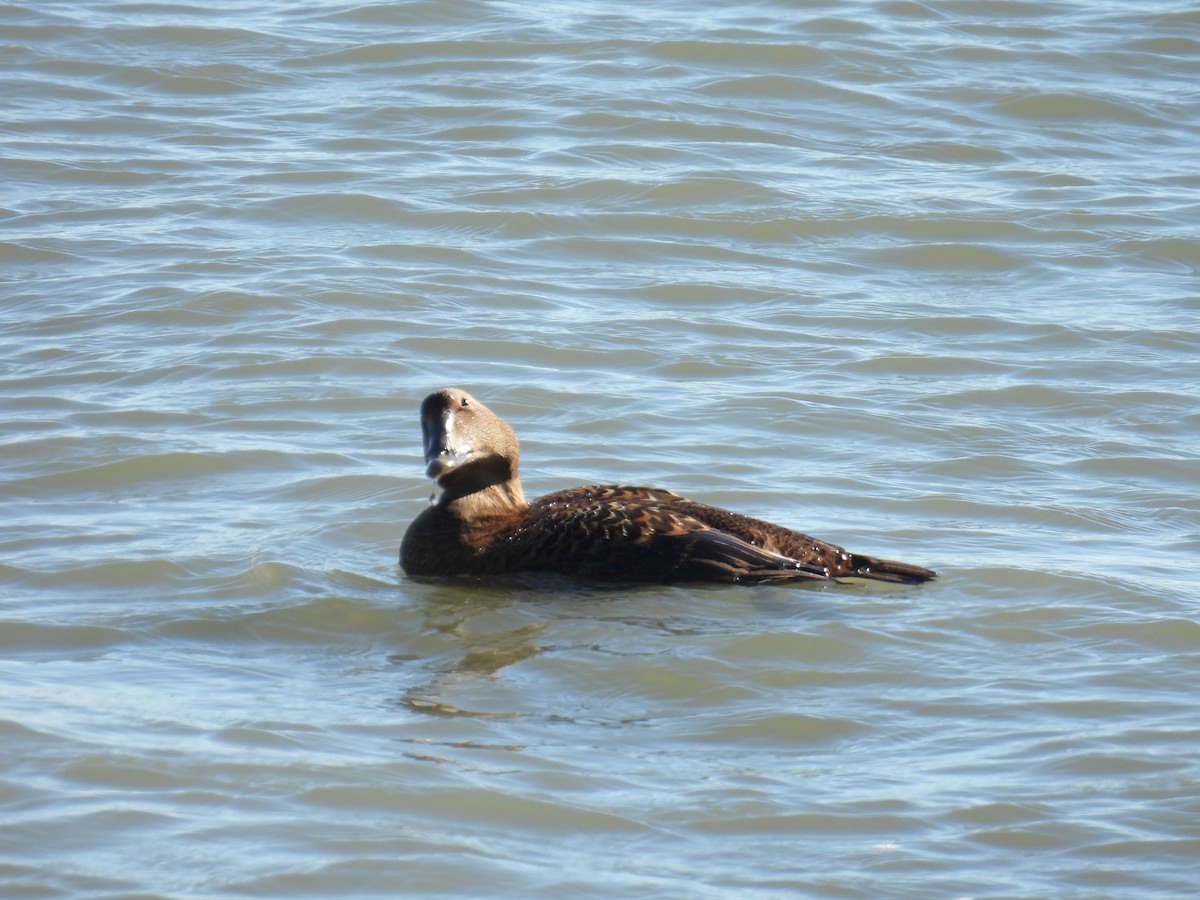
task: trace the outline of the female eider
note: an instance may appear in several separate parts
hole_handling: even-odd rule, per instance
[[[665,490],[623,486],[593,486],[568,489],[526,502],[518,476],[518,441],[510,426],[464,390],[446,389],[427,396],[420,408],[427,475],[437,483],[434,500],[407,528],[400,550],[400,564],[410,576],[494,575],[517,572],[552,572],[589,580],[629,583],[702,581],[736,583],[807,580],[828,581],[849,577],[913,585],[934,578],[937,573],[919,566],[858,554],[776,525],[692,501]]]

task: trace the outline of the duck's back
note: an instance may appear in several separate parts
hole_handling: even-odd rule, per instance
[[[746,538],[756,520],[695,503],[666,490],[625,486],[588,486],[558,492],[533,500],[521,525],[493,550],[511,557],[516,568],[555,571],[592,580],[638,582],[707,581],[752,583],[769,580],[827,579],[823,565],[793,558]]]
[[[754,583],[763,581],[862,577],[899,583],[918,583],[934,577],[929,569],[859,554],[778,525],[689,500],[667,490],[624,486],[590,486],[556,492],[533,501],[521,527],[503,542],[520,568],[552,570],[590,579],[640,582],[707,581]]]

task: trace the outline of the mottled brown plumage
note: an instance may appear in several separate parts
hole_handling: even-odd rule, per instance
[[[692,501],[665,490],[623,486],[580,487],[550,494],[526,503],[518,476],[518,442],[509,425],[464,391],[449,388],[427,396],[420,409],[428,476],[434,479],[439,493],[407,530],[400,549],[400,562],[408,574],[421,576],[486,575],[533,571],[554,572],[590,580],[631,583],[698,581],[749,583],[858,577],[898,583],[920,583],[936,576],[930,569],[853,553],[783,527]]]

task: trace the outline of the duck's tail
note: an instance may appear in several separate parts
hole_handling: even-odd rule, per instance
[[[835,577],[860,577],[885,582],[903,584],[918,584],[937,578],[937,572],[927,568],[902,562],[876,558],[868,555],[852,553],[846,566],[835,574]]]

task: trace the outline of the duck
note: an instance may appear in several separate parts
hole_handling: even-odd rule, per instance
[[[618,485],[570,487],[527,502],[519,477],[519,444],[511,426],[468,392],[448,387],[428,395],[419,406],[426,474],[436,485],[429,504],[406,529],[399,552],[399,564],[409,577],[475,576],[484,578],[512,573],[553,573],[582,581],[633,584],[696,582],[751,584],[779,582],[837,582],[848,578],[902,584],[918,584],[935,578],[937,573],[921,566],[856,553],[787,528],[691,500],[665,489]]]

